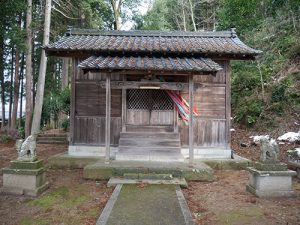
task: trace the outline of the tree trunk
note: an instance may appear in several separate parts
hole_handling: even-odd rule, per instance
[[[23,100],[24,84],[24,68],[25,56],[23,52],[22,54],[21,66],[20,73],[21,84],[20,97],[20,101],[19,118],[19,127],[23,126],[22,125],[23,108]]]
[[[27,48],[26,57],[26,111],[25,132],[25,138],[27,138],[30,134],[32,118],[33,105],[32,100],[32,79],[33,81],[32,72],[32,32],[31,28],[32,18],[32,0],[27,0],[27,6],[26,27],[26,31],[27,35],[26,44]]]
[[[39,75],[37,87],[36,102],[34,110],[33,120],[32,125],[31,134],[35,135],[39,132],[40,128],[41,117],[43,101],[44,93],[45,77],[46,73],[47,59],[44,48],[43,50],[42,48],[40,67],[39,71]],[[51,16],[51,0],[46,0],[45,12],[44,33],[43,42],[43,46],[48,45],[49,41]]]
[[[197,30],[195,22],[194,13],[194,8],[192,4],[191,0],[189,0],[190,9],[191,13],[191,17],[193,25],[194,31],[198,31]]]
[[[14,46],[12,46],[11,57],[11,73],[10,80],[9,97],[9,108],[8,123],[8,127],[11,128],[12,109],[13,95],[13,88],[14,72]]]
[[[11,125],[11,129],[16,129],[17,112],[19,99],[19,95],[20,77],[20,70],[19,72],[20,66],[20,56],[18,48],[16,48],[15,63],[15,71],[14,88],[14,92],[13,107],[12,114]]]
[[[111,5],[113,10],[115,21],[114,26],[115,30],[119,30],[120,28],[120,10],[121,8],[122,0],[111,0]]]
[[[0,33],[0,74],[1,90],[1,94],[2,112],[2,120],[1,127],[3,128],[5,125],[5,92],[4,75],[4,51],[3,53],[4,45],[4,38]]]

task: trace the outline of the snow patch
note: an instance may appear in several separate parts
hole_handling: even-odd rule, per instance
[[[261,139],[265,138],[270,139],[270,136],[268,135],[260,135],[256,136],[250,136],[250,139],[253,139],[253,141],[255,144],[259,144]]]
[[[235,129],[233,128],[230,129],[231,132],[235,132]]]
[[[277,138],[277,140],[282,141],[293,142],[300,141],[300,130],[298,133],[294,132],[288,132],[281,136]]]

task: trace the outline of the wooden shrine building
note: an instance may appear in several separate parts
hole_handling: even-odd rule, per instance
[[[191,161],[195,158],[231,158],[230,137],[230,121],[231,117],[230,90],[230,60],[253,60],[260,51],[250,48],[239,39],[234,31],[214,32],[146,31],[108,31],[71,29],[57,41],[45,47],[48,56],[68,57],[73,59],[73,71],[71,87],[72,91],[70,125],[70,139],[69,154],[80,156],[105,156],[107,161],[110,159],[123,160],[160,161],[182,161],[187,157]],[[182,109],[180,105],[189,103],[189,111]]]

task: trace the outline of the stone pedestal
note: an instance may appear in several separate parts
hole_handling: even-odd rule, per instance
[[[22,195],[37,196],[41,193],[48,188],[48,183],[46,180],[45,168],[43,166],[43,160],[37,160],[32,162],[24,161],[11,161],[11,166],[7,168],[2,168],[3,176],[3,187],[1,188],[1,192]]]
[[[252,167],[248,167],[247,169],[250,173],[250,179],[249,183],[246,188],[249,192],[259,197],[290,197],[294,195],[292,188],[292,176],[296,175],[295,171],[288,170],[285,164],[269,164],[257,163]]]

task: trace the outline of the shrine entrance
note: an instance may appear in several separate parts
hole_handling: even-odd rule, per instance
[[[126,124],[129,125],[152,126],[174,126],[174,104],[171,99],[167,92],[164,90],[140,89],[129,89],[126,91],[127,113],[127,119]]]

